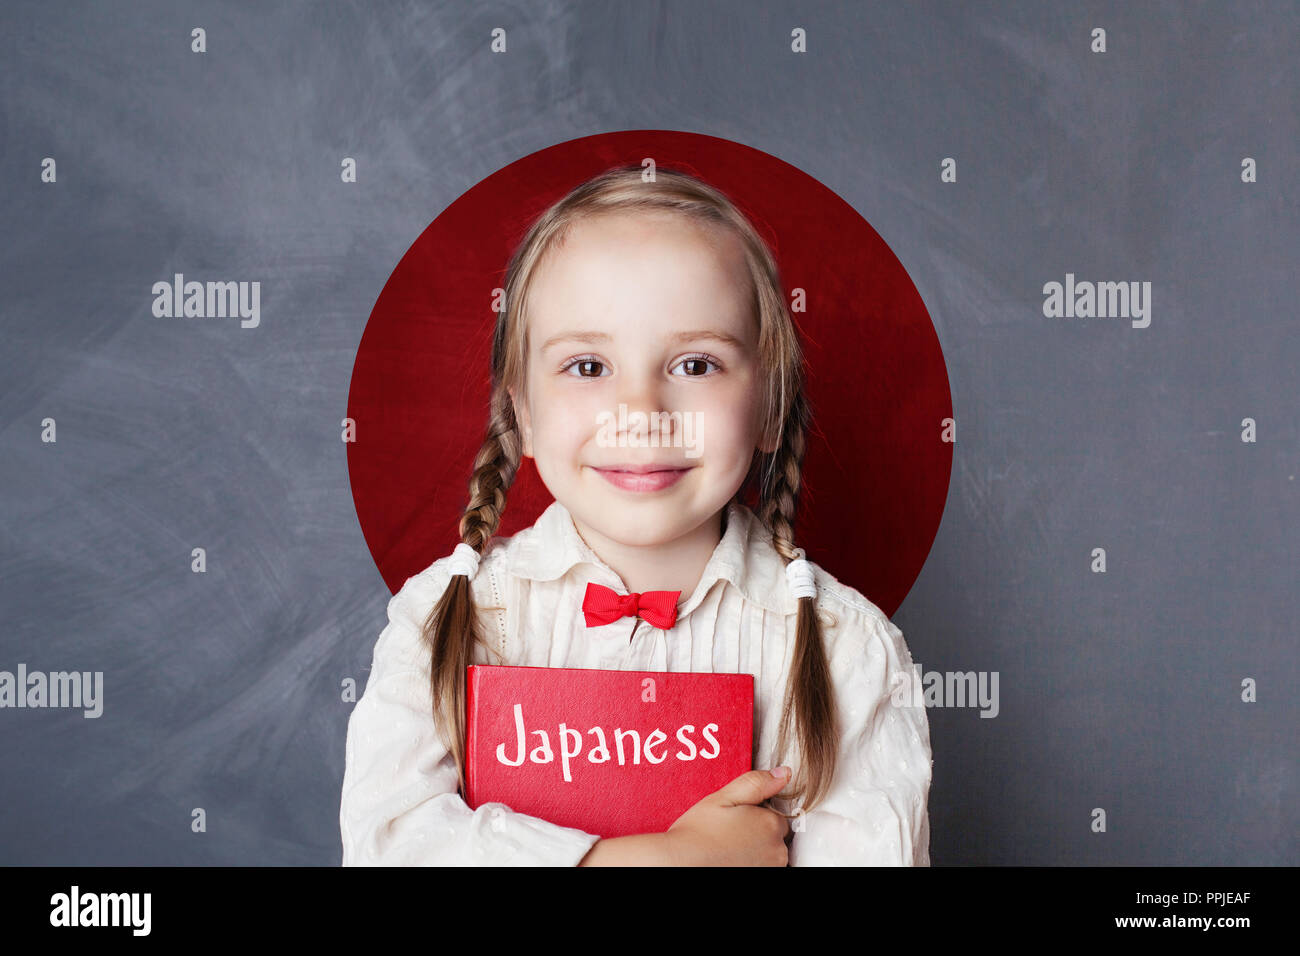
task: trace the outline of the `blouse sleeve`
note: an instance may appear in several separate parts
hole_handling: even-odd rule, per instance
[[[799,814],[791,821],[790,866],[930,865],[928,799],[932,768],[928,721],[923,701],[916,692],[911,657],[900,630],[879,610],[833,602],[826,607],[838,621],[830,662],[842,734],[835,779],[824,801],[807,814]]]
[[[388,623],[376,642],[369,680],[350,717],[347,731],[345,768],[340,807],[343,865],[577,865],[600,837],[513,811],[503,803],[486,803],[472,811],[459,794],[455,761],[437,733],[432,714],[429,655],[419,636],[423,620],[451,579],[441,560],[407,581],[388,604]]]

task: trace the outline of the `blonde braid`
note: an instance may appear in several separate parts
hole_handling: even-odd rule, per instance
[[[474,645],[485,644],[468,575],[454,575],[424,624],[423,635],[431,650],[430,689],[439,733],[456,763],[461,793],[465,790],[466,669],[472,661]],[[459,524],[462,540],[482,555],[497,529],[506,506],[507,492],[519,468],[522,444],[513,408],[505,389],[494,388],[488,428],[476,459],[469,485],[469,502]]]
[[[810,812],[828,791],[835,772],[839,739],[834,691],[814,598],[799,598],[795,646],[779,724],[777,750],[783,759],[789,743],[791,718],[795,718],[801,761],[792,782],[791,798],[801,798],[803,812]],[[795,394],[779,446],[774,455],[760,495],[759,516],[772,532],[773,546],[788,562],[797,556],[794,531],[806,443],[806,424],[810,413],[801,388]]]

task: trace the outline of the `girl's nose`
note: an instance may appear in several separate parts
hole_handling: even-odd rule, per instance
[[[621,423],[626,422],[626,431],[630,434],[642,434],[648,437],[658,432],[666,439],[671,439],[673,428],[668,408],[668,390],[667,385],[647,376],[625,378],[618,392],[618,401],[623,408],[613,410]]]
[[[618,401],[627,406],[629,412],[634,411],[640,411],[648,414],[663,410],[661,406],[663,401],[663,396],[660,390],[655,384],[642,382],[635,383],[625,382],[624,387],[619,389],[618,396]]]

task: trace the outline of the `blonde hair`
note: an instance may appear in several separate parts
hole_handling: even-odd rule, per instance
[[[803,392],[803,357],[773,256],[753,225],[726,195],[687,173],[660,167],[649,182],[638,165],[613,168],[581,184],[545,211],[532,225],[510,259],[505,280],[505,308],[497,316],[492,351],[490,412],[485,437],[476,457],[469,483],[469,499],[459,525],[461,539],[482,556],[499,526],[520,461],[523,442],[508,389],[525,395],[528,348],[526,305],[533,277],[547,252],[563,242],[569,228],[581,218],[608,212],[665,211],[730,231],[742,244],[751,282],[752,304],[759,323],[759,366],[768,372],[761,402],[763,448],[777,444],[771,454],[756,449],[749,472],[733,502],[757,479],[759,487],[756,514],[770,534],[774,548],[788,562],[796,557],[794,526],[810,411]],[[778,754],[785,758],[793,718],[802,758],[792,780],[781,794],[809,813],[826,794],[835,773],[838,735],[833,687],[814,598],[798,599],[797,634],[778,732]],[[462,794],[465,786],[466,670],[476,643],[486,647],[468,576],[456,574],[424,623],[423,636],[431,651],[430,677],[434,716],[441,736],[456,762]]]

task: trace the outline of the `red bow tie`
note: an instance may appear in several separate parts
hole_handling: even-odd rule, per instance
[[[656,628],[671,629],[676,619],[677,610],[676,606],[680,591],[650,591],[623,595],[608,587],[589,582],[582,605],[587,627],[593,627],[608,624],[624,616],[640,617]]]

